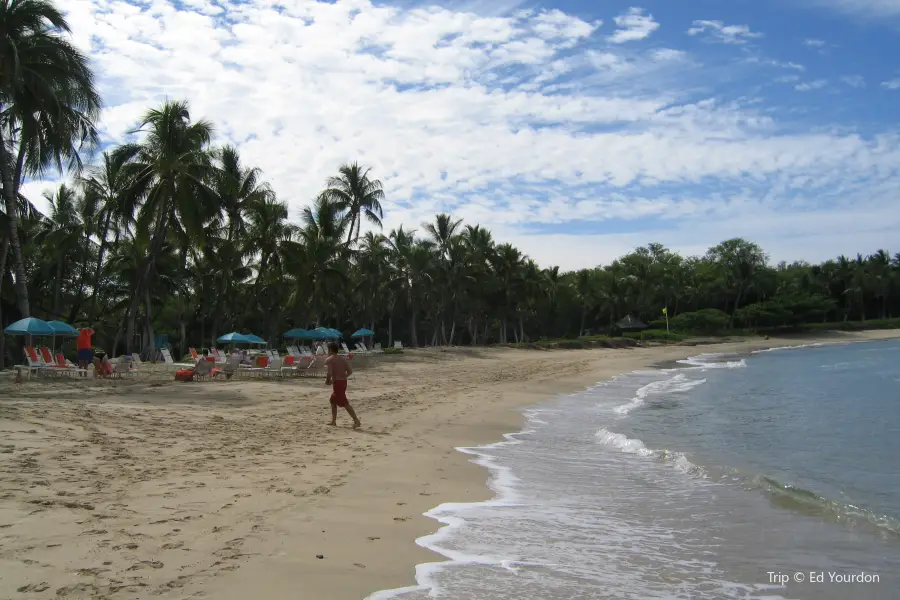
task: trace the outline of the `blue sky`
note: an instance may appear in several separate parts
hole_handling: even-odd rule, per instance
[[[387,194],[385,228],[418,228],[440,210],[491,228],[497,240],[512,242],[543,265],[579,268],[604,264],[638,245],[658,241],[686,254],[697,254],[727,237],[742,236],[758,241],[774,260],[820,260],[840,254],[868,253],[882,247],[897,251],[900,136],[897,127],[900,69],[897,65],[900,0],[848,0],[583,2],[445,1],[437,3],[296,0],[186,1],[67,0],[64,4],[78,44],[93,58],[107,106],[101,125],[107,143],[120,141],[145,110],[167,97],[188,99],[195,115],[215,122],[219,141],[237,143],[246,161],[261,167],[295,218],[342,162],[359,160],[384,182]],[[32,199],[57,181],[27,183]]]

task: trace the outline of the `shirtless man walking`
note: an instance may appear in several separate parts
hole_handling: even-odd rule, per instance
[[[332,385],[333,392],[330,399],[332,416],[331,425],[336,425],[338,407],[344,407],[354,421],[353,428],[360,428],[361,422],[349,402],[346,394],[348,377],[353,373],[352,368],[346,358],[338,354],[339,348],[337,343],[332,342],[328,344],[329,355],[325,362],[327,371],[325,384]]]

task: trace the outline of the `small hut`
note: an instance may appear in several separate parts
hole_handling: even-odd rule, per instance
[[[628,315],[617,322],[616,326],[620,331],[627,332],[636,332],[646,330],[649,326],[640,320],[630,315]]]

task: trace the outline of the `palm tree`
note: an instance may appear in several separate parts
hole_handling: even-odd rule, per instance
[[[84,191],[85,202],[95,206],[95,225],[91,228],[99,241],[99,249],[95,266],[90,298],[89,322],[93,321],[97,313],[97,305],[98,295],[101,291],[101,280],[106,253],[113,241],[108,238],[114,229],[116,242],[121,232],[120,223],[133,215],[135,207],[127,204],[128,197],[125,193],[128,187],[124,167],[129,156],[120,151],[102,153],[102,164],[88,168],[86,175],[78,182]]]
[[[359,239],[362,216],[380,229],[383,216],[382,202],[385,198],[382,183],[378,180],[373,180],[369,178],[370,169],[361,167],[355,162],[351,164],[345,164],[340,167],[338,176],[329,177],[326,183],[327,188],[321,193],[322,197],[334,203],[342,210],[347,211],[349,219],[349,228],[347,234],[347,242],[355,241]]]
[[[343,215],[339,205],[320,195],[316,200],[312,208],[305,207],[301,216],[304,225],[299,231],[301,245],[298,249],[297,266],[293,269],[296,285],[291,302],[295,307],[304,304],[309,306],[316,326],[321,325],[323,319],[335,305],[332,301],[333,294],[342,283],[346,281],[346,272],[349,242],[342,242],[344,233],[352,225],[347,216]]]
[[[54,319],[62,318],[61,309],[61,296],[63,287],[64,267],[67,261],[72,265],[73,249],[79,248],[83,243],[83,226],[78,209],[81,202],[75,189],[62,183],[57,189],[55,193],[45,192],[44,197],[50,205],[50,216],[46,222],[47,228],[43,239],[55,264],[55,272],[53,277],[52,308],[50,312]]]
[[[9,243],[13,254],[19,311],[24,318],[31,314],[24,257],[18,231],[19,219],[17,208],[18,191],[25,175],[41,175],[51,164],[61,171],[65,167],[76,168],[81,166],[80,151],[94,147],[99,142],[94,123],[100,113],[101,101],[95,86],[93,73],[85,56],[66,39],[71,30],[63,15],[52,3],[45,0],[0,0],[0,169]]]
[[[363,241],[359,250],[357,260],[357,266],[359,274],[357,285],[358,296],[361,313],[366,319],[369,328],[374,330],[376,326],[376,316],[378,309],[385,310],[384,298],[392,280],[392,275],[390,267],[390,248],[388,240],[384,235],[367,232],[363,237]]]
[[[215,340],[219,332],[224,315],[224,299],[232,296],[232,288],[236,275],[241,273],[242,259],[248,251],[251,255],[258,251],[263,251],[263,271],[268,265],[268,259],[274,250],[270,243],[277,247],[282,240],[293,236],[293,228],[286,228],[287,208],[275,199],[275,195],[269,185],[261,180],[262,173],[260,169],[247,167],[242,164],[238,148],[227,145],[213,153],[218,160],[217,168],[212,173],[211,185],[215,192],[220,210],[226,221],[217,235],[208,240],[208,250],[215,253],[216,267],[210,271],[215,279],[213,294],[215,298],[212,319],[211,339]],[[248,236],[248,222],[253,224],[254,232]],[[248,240],[261,241],[259,246]],[[247,219],[247,214],[252,214],[252,219]],[[274,237],[266,237],[269,232]],[[257,284],[262,281],[258,276]]]
[[[442,213],[436,215],[434,223],[423,224],[423,228],[429,235],[437,250],[437,260],[440,270],[440,279],[437,283],[439,291],[439,304],[436,311],[440,322],[441,341],[446,342],[445,317],[448,309],[447,305],[449,293],[455,288],[451,280],[449,255],[451,245],[456,238],[456,233],[460,226],[462,221],[453,219],[449,214]],[[450,329],[454,329],[454,323]]]
[[[210,186],[215,170],[209,148],[213,133],[213,126],[203,119],[192,123],[188,104],[182,101],[167,101],[159,108],[148,111],[135,131],[147,135],[141,144],[125,144],[121,149],[127,158],[125,175],[129,183],[125,201],[139,207],[135,222],[137,236],[146,238],[148,253],[135,281],[126,341],[130,352],[133,338],[134,318],[138,304],[151,286],[154,263],[164,244],[170,231],[193,240],[203,239],[203,225],[219,214],[216,193]]]

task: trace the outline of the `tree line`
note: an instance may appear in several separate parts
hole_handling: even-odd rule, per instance
[[[367,325],[388,345],[398,338],[408,345],[507,343],[576,336],[611,330],[618,319],[630,314],[649,322],[660,320],[663,307],[682,329],[704,329],[713,317],[726,320],[716,328],[755,328],[892,317],[900,308],[900,257],[882,250],[814,265],[802,262],[772,266],[760,246],[742,239],[726,240],[699,257],[684,257],[656,243],[639,248],[605,266],[572,272],[540,267],[514,246],[494,240],[489,230],[442,214],[414,229],[382,230],[384,187],[367,168],[354,162],[340,167],[294,223],[259,169],[243,163],[238,147],[214,144],[214,125],[192,115],[187,101],[169,101],[147,111],[135,128],[137,140],[96,153],[101,102],[89,62],[68,40],[69,26],[54,5],[42,0],[0,0],[0,137],[3,208],[0,214],[0,325],[29,315],[90,325],[98,332],[97,342],[112,354],[141,350],[152,357],[157,333],[166,333],[182,353],[188,345],[211,346],[219,335],[231,331],[253,332],[275,343],[287,328],[325,325],[348,331]],[[72,174],[72,181],[45,195],[50,209],[44,215],[19,192],[23,182],[53,170]],[[375,229],[362,235],[363,219]]]

